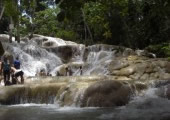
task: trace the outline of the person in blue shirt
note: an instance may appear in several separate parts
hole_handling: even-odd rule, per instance
[[[18,57],[16,57],[16,59],[13,64],[15,65],[13,66],[17,69],[20,69],[20,62]]]

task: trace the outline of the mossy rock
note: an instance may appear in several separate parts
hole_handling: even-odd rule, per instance
[[[149,51],[147,52],[151,52],[155,54],[156,54],[157,57],[170,57],[170,44],[168,43],[161,43],[163,44],[151,45],[145,48],[145,50]]]

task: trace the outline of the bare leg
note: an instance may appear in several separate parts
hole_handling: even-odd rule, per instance
[[[19,76],[21,77],[21,84],[24,84],[24,79],[23,75]]]

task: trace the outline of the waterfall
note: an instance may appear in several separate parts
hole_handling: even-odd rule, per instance
[[[22,44],[15,46],[12,44],[7,43],[9,44],[4,43],[4,45],[7,51],[9,51],[14,57],[14,58],[18,56],[21,62],[21,68],[24,72],[26,76],[35,76],[36,73],[40,72],[41,69],[43,69],[47,72],[51,72],[53,69],[53,68],[62,64],[62,62],[59,57],[58,57],[52,53],[51,53],[44,49],[34,45],[35,44]]]
[[[7,43],[5,38],[2,42],[5,50],[12,54],[13,57],[19,57],[21,64],[21,68],[24,72],[26,77],[25,83],[21,85],[0,86],[0,119],[14,118],[18,119],[18,115],[23,117],[17,120],[22,120],[26,118],[31,119],[29,118],[35,119],[36,115],[43,119],[46,117],[50,120],[60,118],[61,116],[66,119],[70,119],[70,114],[73,119],[85,120],[80,118],[99,120],[108,120],[112,119],[119,120],[161,120],[170,118],[170,82],[169,77],[170,75],[167,69],[168,63],[167,61],[162,61],[159,59],[155,59],[151,60],[144,57],[140,58],[134,55],[136,53],[131,49],[110,45],[102,45],[102,44],[87,46],[64,40],[57,38],[47,37],[35,34],[32,40],[22,39],[20,44],[14,43]],[[46,73],[49,72],[53,76],[34,76],[43,69]],[[67,66],[72,70],[72,76],[65,76]],[[80,75],[80,67],[82,67],[83,75]],[[60,76],[55,75],[59,72]],[[83,117],[79,114],[84,113]],[[163,76],[166,80],[160,78]],[[38,111],[38,114],[33,113]],[[43,114],[39,114],[39,113],[43,112]]]
[[[38,35],[34,35],[34,38],[30,40],[26,39],[26,38],[22,40],[20,44],[18,44],[14,42],[12,43],[2,42],[4,47],[6,51],[10,52],[13,55],[14,59],[17,55],[18,56],[21,62],[21,68],[24,72],[26,76],[34,76],[42,70],[44,70],[47,74],[47,72],[55,76],[57,72],[61,72],[62,75],[65,75],[64,70],[66,66],[70,66],[71,69],[74,76],[80,75],[80,71],[79,67],[82,66],[83,68],[83,75],[100,75],[104,74],[104,75],[108,74],[108,71],[106,67],[114,57],[116,51],[114,46],[102,45],[96,45],[85,47],[85,45],[79,44],[73,42],[67,41],[57,38],[49,37]]]

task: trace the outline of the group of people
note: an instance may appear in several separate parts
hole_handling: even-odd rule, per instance
[[[62,74],[58,71],[56,72],[56,76],[72,76],[73,74],[73,72],[70,66],[66,66],[68,67],[65,67],[65,71],[64,74]],[[80,75],[84,75],[83,74],[82,66],[79,67],[80,73]]]
[[[44,69],[41,69],[40,72],[35,74],[35,76],[53,76],[48,72],[46,73]]]
[[[5,58],[4,56],[3,61],[0,62],[0,69],[1,67],[0,72],[2,76],[3,73],[4,80],[4,84],[5,86],[19,83],[19,84],[23,84],[24,82],[24,76],[23,78],[24,73],[20,68],[20,64],[21,64],[18,57],[16,57],[16,61],[15,59],[12,65],[11,64],[8,58],[6,56]],[[12,78],[11,80],[10,82],[10,78]],[[20,81],[19,79],[20,76]]]
[[[72,76],[73,74],[73,70],[72,72],[71,67],[66,67],[65,70],[66,71],[65,76]],[[82,65],[81,67],[80,65],[80,75],[83,75]]]

